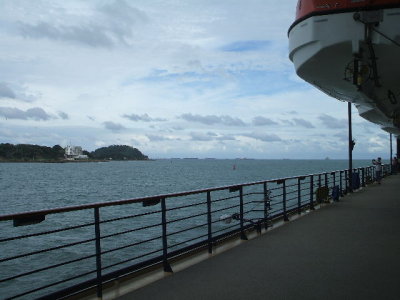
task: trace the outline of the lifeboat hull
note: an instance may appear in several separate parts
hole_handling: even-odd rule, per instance
[[[396,43],[400,44],[400,2],[398,7],[393,7],[385,9],[362,11],[354,11],[316,15],[312,15],[297,21],[291,28],[289,32],[289,56],[292,61],[299,76],[325,93],[340,100],[355,103],[361,116],[372,122],[378,124],[386,131],[400,135],[399,121],[400,111],[400,47]],[[373,21],[368,24],[364,21],[369,19]],[[354,77],[355,69],[357,67],[357,75]],[[353,63],[357,59],[357,66]]]

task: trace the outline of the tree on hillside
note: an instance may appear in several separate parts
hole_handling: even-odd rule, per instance
[[[57,145],[51,147],[35,145],[27,144],[19,144],[15,145],[7,143],[5,144],[0,144],[0,158],[7,160],[19,160],[17,161],[23,160],[25,161],[41,159],[46,160],[55,160],[62,159],[64,155],[64,150],[61,146]]]
[[[133,148],[133,147],[125,145],[111,145],[113,146],[104,147],[97,149],[93,152],[91,154],[92,157],[96,159],[110,159],[110,158],[114,160],[148,160],[147,156],[142,154],[137,148]]]

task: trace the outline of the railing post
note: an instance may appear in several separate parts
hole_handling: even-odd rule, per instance
[[[328,174],[326,172],[325,174],[325,186],[327,186],[329,188]]]
[[[338,187],[337,189],[336,182],[336,172],[334,171],[335,172],[331,172],[330,175],[332,175],[333,181],[332,190],[332,194],[333,201],[339,201],[340,195],[340,191]],[[333,197],[334,195],[334,191],[335,191],[335,195],[337,193],[336,192],[339,194],[334,196],[336,196],[337,197]]]
[[[363,167],[361,168],[362,176],[362,187],[365,187],[365,168]]]
[[[166,206],[165,197],[161,198],[162,222],[162,233],[163,253],[163,264],[164,272],[168,272],[172,273],[173,272],[171,266],[169,265],[168,258],[168,251],[167,234],[167,230],[166,211]]]
[[[301,185],[300,181],[301,183],[301,179],[299,176],[298,181],[297,187],[298,189],[298,194],[297,192],[298,196],[297,194],[298,198],[298,208],[297,208],[299,216],[301,213]]]
[[[267,184],[265,181],[263,185],[264,199],[264,225],[266,230],[268,227],[268,221],[269,223],[268,217],[269,201],[270,201],[269,196],[267,185]]]
[[[97,292],[97,296],[98,298],[102,298],[102,269],[101,258],[100,229],[100,219],[99,208],[95,206],[94,211],[95,231],[95,238],[96,258],[96,263],[97,283],[97,287],[96,285]]]
[[[320,189],[322,185],[321,182],[321,174],[319,174],[318,177],[318,186]]]
[[[339,185],[340,193],[340,197],[343,197],[343,187],[342,182],[343,184],[342,180],[343,181],[342,175],[343,171],[340,171],[339,174],[339,182],[340,180]]]
[[[244,231],[244,219],[243,221],[244,215],[244,209],[243,192],[243,186],[240,186],[239,190],[240,204],[240,223],[241,239],[244,240],[248,240],[248,239]]]
[[[349,193],[348,192],[348,187],[349,189],[348,184],[348,170],[343,171],[345,172],[345,194]]]
[[[376,181],[376,177],[375,166],[371,166],[370,168],[371,172],[371,176],[372,182],[375,182]]]
[[[313,193],[314,195],[313,188],[314,184],[313,179],[313,175],[310,175],[310,210],[315,210],[314,206]]]
[[[207,193],[207,215],[208,233],[208,253],[212,254],[212,224],[211,205],[211,193],[209,190]]]
[[[371,171],[371,167],[367,167],[367,176],[369,176],[370,180],[371,181],[367,184],[371,184],[373,181],[373,176]]]
[[[286,199],[286,180],[284,179],[277,181],[277,184],[282,184],[282,189],[283,195],[282,193],[283,199],[283,217],[284,221],[289,221],[287,214]]]

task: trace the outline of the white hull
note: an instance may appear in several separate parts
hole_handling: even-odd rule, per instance
[[[310,17],[295,25],[289,33],[289,42],[290,58],[293,62],[298,75],[327,94],[338,99],[355,103],[361,116],[370,121],[380,125],[385,131],[400,135],[400,127],[393,125],[394,119],[399,120],[400,114],[400,47],[376,32],[372,32],[371,37],[373,53],[365,40],[365,25],[353,18],[354,12],[342,13]],[[375,28],[400,44],[400,8],[383,9],[383,20]],[[360,66],[360,74],[358,78],[359,86],[353,84],[354,54],[359,54]],[[373,67],[376,63],[375,72]]]

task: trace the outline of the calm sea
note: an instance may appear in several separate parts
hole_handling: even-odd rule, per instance
[[[346,169],[347,165],[347,160],[250,160],[175,159],[169,160],[113,162],[89,163],[0,163],[0,215],[35,210],[83,204],[141,197],[235,184],[299,175]],[[370,160],[354,160],[353,167],[368,166]]]
[[[0,163],[0,215],[29,211],[133,198],[245,183],[250,182],[347,169],[347,160],[251,160],[173,159],[169,160],[87,163]],[[46,263],[55,264],[94,254],[93,227],[85,227],[71,231],[0,243],[0,260],[28,252],[54,247],[87,239],[91,242],[38,255],[33,259],[29,257],[0,263],[0,299],[45,285],[52,281],[71,277],[95,270],[95,260],[92,258],[59,268],[21,277],[2,283],[1,279],[17,275],[32,269],[41,269]],[[14,227],[10,221],[0,223],[0,240],[5,238],[93,222],[93,211],[84,211],[46,216],[46,221],[34,226]],[[152,236],[160,236],[160,228],[157,226],[146,231],[134,232],[128,235],[102,240],[102,251],[122,247],[128,242],[134,242],[148,239]],[[135,255],[160,249],[161,240],[159,239],[147,244],[102,256],[104,265],[113,265]],[[150,222],[160,223],[159,215],[154,215],[154,219],[144,218],[102,224],[102,233],[112,233],[138,226],[145,226]],[[101,218],[117,217],[128,213],[133,214],[142,212],[145,208],[133,205],[103,210]],[[354,167],[367,166],[370,161],[364,160],[354,160]],[[180,237],[172,235],[167,245],[181,242]],[[188,224],[178,224],[172,223],[169,230],[178,230]],[[74,283],[70,282],[50,288],[47,293]],[[18,299],[33,299],[43,294],[39,292],[32,295],[24,296]],[[190,219],[197,224],[203,224],[204,219]],[[207,232],[199,232],[204,229],[198,229],[197,237]],[[92,279],[94,274],[90,273],[86,279]],[[215,229],[225,225],[215,224]]]

